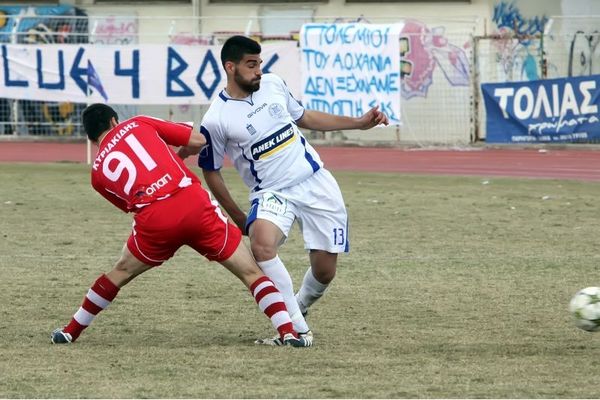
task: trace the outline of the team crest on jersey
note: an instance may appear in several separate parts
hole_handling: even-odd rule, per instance
[[[269,106],[268,111],[269,109],[269,114],[274,118],[281,118],[283,115],[284,108],[279,104],[277,103],[273,103]]]
[[[286,125],[286,126],[262,140],[252,145],[251,150],[252,159],[257,160],[265,158],[279,151],[295,141],[296,137],[294,128],[291,123]]]
[[[248,124],[247,123],[246,128],[250,135],[253,135],[257,133],[257,130],[251,125],[253,124]]]

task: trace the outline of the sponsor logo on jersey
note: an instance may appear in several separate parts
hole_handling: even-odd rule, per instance
[[[272,117],[277,119],[283,117],[283,113],[284,109],[283,106],[277,103],[272,103],[269,107],[269,113]]]
[[[151,196],[155,193],[161,188],[167,185],[168,182],[172,181],[172,177],[167,173],[149,186],[144,189],[143,190],[145,195]],[[140,195],[139,191],[137,195]]]
[[[263,104],[259,106],[247,115],[248,120],[249,119],[253,117],[255,115],[261,111],[266,107],[267,107],[267,103],[263,103]]]
[[[251,149],[251,153],[254,160],[263,159],[279,151],[296,140],[295,130],[292,124],[285,125],[285,127],[270,135],[264,139],[252,145]]]
[[[257,133],[257,131],[251,124],[247,124],[246,127],[246,128],[250,135],[253,135]]]
[[[287,199],[281,199],[276,195],[272,193],[267,192],[262,196],[261,207],[261,211],[265,211],[275,215],[282,215],[286,213],[287,207]]]

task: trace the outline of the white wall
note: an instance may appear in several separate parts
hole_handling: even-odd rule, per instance
[[[313,10],[314,18],[327,20],[344,17],[355,18],[362,16],[373,21],[408,17],[432,21],[436,19],[444,20],[465,18],[478,19],[476,34],[490,33],[494,31],[494,25],[491,21],[494,6],[499,0],[473,0],[469,3],[462,2],[436,3],[405,2],[397,3],[358,3],[346,4],[345,0],[331,0],[327,3],[296,2],[296,3],[251,5],[247,4],[215,4],[205,0],[194,0],[189,3],[131,5],[125,1],[121,4],[93,4],[93,0],[68,0],[73,2],[91,15],[127,15],[136,14],[142,18],[157,18],[146,26],[141,24],[141,34],[157,30],[164,31],[174,30],[205,33],[214,32],[245,32],[249,27],[251,33],[260,32],[260,17],[272,10],[280,14],[289,11],[292,16],[298,10]],[[559,15],[566,14],[582,14],[592,12],[600,13],[600,0],[505,0],[504,3],[516,5],[524,17]],[[190,17],[201,16],[198,26],[182,26],[180,21],[174,27],[167,27],[160,19],[167,17]]]
[[[561,15],[570,15],[589,16],[593,15],[597,16],[600,15],[600,2],[596,0],[561,0]]]
[[[417,18],[437,19],[462,18],[481,18],[481,29],[483,29],[483,19],[490,16],[492,0],[472,0],[471,4],[462,2],[450,3],[421,3],[417,2],[405,3],[380,3],[346,4],[344,0],[331,0],[327,3],[320,3],[298,2],[294,4],[274,4],[252,5],[228,4],[212,4],[207,0],[200,0],[200,16],[208,18],[203,23],[202,31],[244,31],[248,19],[254,20],[252,30],[257,30],[256,18],[264,14],[264,10],[275,10],[279,11],[290,10],[290,14],[294,14],[294,10],[310,8],[314,10],[314,18],[319,19],[325,19],[329,20],[342,17],[355,18],[363,16],[373,21],[385,19],[386,20],[410,17]]]
[[[407,123],[398,131],[382,131],[374,136],[379,140],[396,140],[398,133],[401,140],[421,142],[442,142],[447,139],[452,142],[468,141],[472,114],[471,104],[474,85],[455,84],[447,73],[458,73],[449,64],[444,54],[452,49],[461,49],[472,60],[471,50],[468,43],[471,36],[495,33],[498,28],[492,20],[495,7],[498,3],[517,9],[520,17],[526,20],[531,18],[565,14],[600,13],[600,0],[473,0],[469,3],[460,2],[438,3],[423,3],[419,2],[346,4],[345,0],[330,0],[326,3],[299,2],[295,3],[254,5],[234,4],[215,4],[205,0],[196,0],[192,3],[166,6],[162,4],[150,4],[135,7],[130,5],[101,5],[85,6],[94,0],[74,0],[91,15],[106,14],[140,16],[140,35],[154,35],[153,42],[164,43],[169,41],[169,32],[197,32],[202,33],[223,32],[223,38],[234,32],[261,33],[261,16],[268,15],[309,15],[316,20],[329,21],[338,18],[356,19],[361,16],[372,22],[390,22],[408,18],[415,19],[424,25],[428,36],[435,30],[441,29],[442,37],[452,46],[433,49],[429,43],[427,52],[434,55],[434,66],[429,73],[429,88],[426,93],[403,99],[403,108]],[[167,22],[163,17],[188,17],[195,15],[200,17],[196,25],[188,21]],[[300,26],[302,21],[289,19],[290,24]],[[414,63],[425,62],[427,56],[423,55]],[[469,75],[472,83],[472,72],[469,64]],[[490,63],[498,64],[491,57]]]
[[[414,3],[346,4],[344,0],[331,0],[327,3],[303,3],[270,5],[210,4],[208,0],[197,0],[198,10],[191,4],[182,4],[167,7],[159,4],[134,7],[130,5],[110,6],[106,5],[89,7],[79,4],[91,15],[127,15],[138,14],[141,39],[153,36],[151,42],[164,43],[169,41],[168,32],[192,31],[195,27],[186,27],[180,20],[171,26],[165,26],[168,22],[163,17],[191,16],[195,12],[200,15],[198,31],[202,33],[223,32],[223,38],[234,32],[260,33],[261,29],[261,17],[265,15],[285,15],[288,10],[291,15],[311,16],[305,22],[313,20],[331,21],[337,18],[355,19],[362,16],[372,22],[393,22],[410,18],[418,20],[419,27],[416,33],[419,46],[423,46],[411,60],[416,73],[421,74],[414,85],[427,88],[419,94],[413,94],[403,99],[403,108],[406,122],[399,130],[395,128],[377,131],[368,136],[351,132],[345,132],[347,139],[355,141],[366,141],[394,142],[398,140],[423,143],[468,142],[472,131],[470,126],[471,112],[470,84],[452,84],[446,74],[457,74],[456,70],[448,64],[447,53],[459,50],[468,59],[470,55],[469,39],[474,34],[483,33],[484,19],[490,15],[491,0],[474,0],[470,3]],[[436,46],[431,43],[440,37],[453,47]],[[289,20],[297,24],[295,29],[299,29],[302,21]]]
[[[138,33],[142,41],[157,43],[169,43],[169,33],[174,29],[174,33],[183,32],[198,32],[197,22],[190,19],[192,8],[190,4],[175,4],[167,7],[164,5],[155,5],[133,6],[126,3],[122,5],[113,5],[101,4],[90,7],[81,7],[87,12],[90,17],[101,15],[122,16],[138,16]]]

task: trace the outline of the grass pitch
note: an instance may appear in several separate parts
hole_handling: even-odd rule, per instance
[[[599,183],[550,180],[409,176],[391,174],[335,173],[344,193],[351,220],[351,253],[341,257],[337,278],[325,297],[310,310],[309,322],[316,335],[314,349],[271,348],[254,345],[253,339],[271,334],[271,327],[241,283],[216,263],[207,262],[186,247],[163,266],[140,276],[123,289],[115,301],[72,346],[50,346],[49,332],[69,321],[94,279],[112,267],[130,230],[131,219],[92,191],[87,166],[70,164],[0,165],[0,398],[159,398],[307,398],[523,398],[600,398],[598,379],[600,335],[576,330],[567,311],[568,300],[580,288],[599,285],[598,220]],[[309,263],[297,227],[280,253],[297,285]],[[246,192],[232,169],[223,172],[238,200],[246,205]]]

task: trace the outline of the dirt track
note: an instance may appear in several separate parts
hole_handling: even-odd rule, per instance
[[[541,178],[571,179],[593,181],[600,181],[600,150],[549,150],[527,149],[477,149],[460,151],[454,150],[409,150],[385,148],[345,147],[316,147],[329,170],[347,170],[381,172],[416,173],[436,175],[497,176],[511,176]],[[0,143],[0,162],[86,162],[86,145],[82,143],[1,142]],[[193,166],[196,161],[192,158],[188,163]]]

